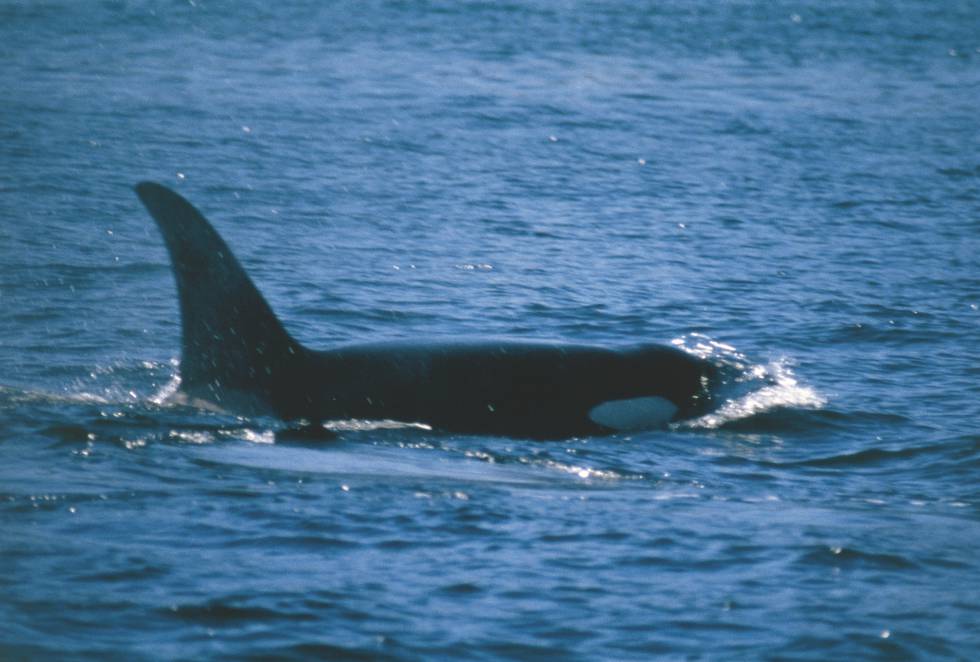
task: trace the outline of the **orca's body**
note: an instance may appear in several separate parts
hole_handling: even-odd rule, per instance
[[[161,185],[145,182],[136,186],[137,194],[161,229],[173,264],[182,315],[181,391],[187,396],[236,413],[274,415],[287,420],[325,421],[350,419],[391,420],[425,424],[444,431],[549,438],[600,434],[655,427],[705,411],[710,398],[709,382],[714,370],[709,363],[669,346],[645,345],[622,349],[535,342],[500,341],[420,343],[399,342],[343,346],[327,351],[314,351],[301,346],[286,331],[217,232],[189,202]]]

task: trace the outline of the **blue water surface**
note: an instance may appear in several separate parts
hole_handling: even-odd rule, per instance
[[[778,1],[280,2],[0,0],[0,659],[25,659],[976,659],[980,652],[980,90],[980,5],[975,1]],[[641,341],[673,343],[731,368],[738,377],[716,412],[665,430],[554,442],[441,434],[403,425],[335,421],[333,440],[298,438],[276,419],[248,419],[171,404],[179,368],[180,322],[169,261],[155,228],[130,189],[143,178],[161,181],[194,201],[216,225],[293,335],[312,347],[367,340],[502,336],[614,345]]]

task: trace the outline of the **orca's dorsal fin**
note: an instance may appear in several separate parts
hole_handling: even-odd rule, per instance
[[[280,384],[288,381],[291,373],[298,369],[304,349],[291,338],[223,240],[201,213],[178,194],[159,184],[143,181],[135,187],[136,193],[158,225],[170,255],[177,286],[182,322],[181,390],[189,395],[222,405],[225,400],[234,400],[235,410],[250,409],[258,413],[284,413]]]

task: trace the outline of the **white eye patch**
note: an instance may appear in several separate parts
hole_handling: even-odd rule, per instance
[[[592,408],[587,416],[595,423],[614,430],[621,431],[641,430],[664,427],[679,410],[671,401],[660,397],[651,396],[604,402]]]

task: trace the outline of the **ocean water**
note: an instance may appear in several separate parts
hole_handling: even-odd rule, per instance
[[[0,659],[582,659],[977,659],[980,643],[980,7],[976,1],[353,2],[0,1]],[[157,231],[131,191],[144,178],[171,185],[207,213],[292,333],[311,347],[378,339],[504,336],[614,345],[642,341],[674,343],[729,367],[737,377],[716,412],[661,431],[554,442],[442,434],[401,425],[337,421],[334,440],[297,439],[282,422],[202,411],[169,403],[179,370],[179,316],[170,265]]]

